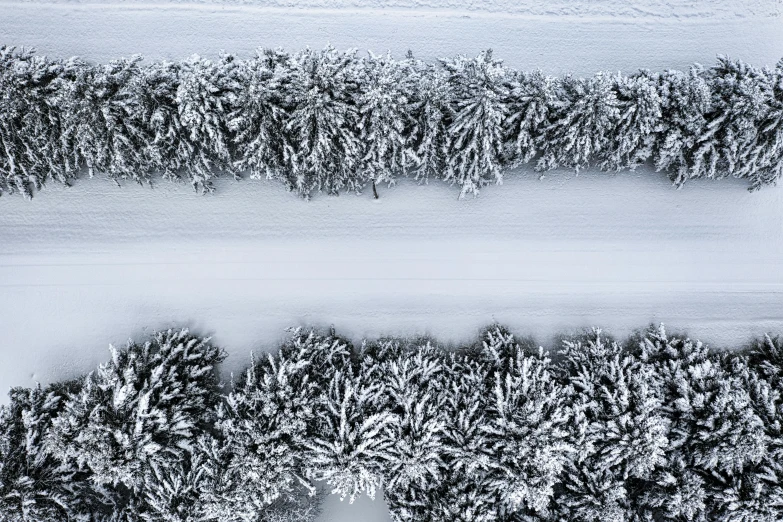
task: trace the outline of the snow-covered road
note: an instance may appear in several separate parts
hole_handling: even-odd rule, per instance
[[[43,53],[58,56],[79,55],[87,59],[102,61],[138,53],[150,59],[180,59],[195,53],[214,57],[222,50],[247,57],[259,46],[297,50],[306,46],[321,48],[328,42],[341,49],[352,47],[379,52],[390,50],[400,57],[410,49],[422,59],[431,60],[460,53],[473,54],[490,47],[511,66],[522,69],[539,68],[551,74],[592,74],[600,70],[632,72],[638,69],[686,68],[694,62],[712,64],[719,53],[760,65],[774,65],[783,55],[783,18],[763,15],[780,9],[775,0],[696,2],[682,0],[622,2],[615,0],[588,2],[576,0],[540,3],[528,2],[509,12],[494,12],[472,5],[473,9],[454,9],[455,2],[433,0],[426,5],[446,5],[448,9],[404,9],[395,1],[391,9],[323,8],[295,9],[273,6],[282,2],[259,0],[256,5],[107,2],[92,3],[0,2],[0,44],[33,46]],[[493,4],[512,4],[507,0],[498,0]],[[327,2],[313,1],[315,5],[331,5]]]
[[[457,201],[458,190],[439,183],[424,188],[407,183],[382,191],[377,202],[369,194],[299,200],[274,183],[220,181],[217,195],[199,197],[185,184],[162,184],[153,189],[129,185],[120,189],[106,180],[81,180],[71,189],[51,184],[30,203],[17,196],[0,198],[0,347],[0,389],[84,373],[106,357],[106,344],[144,336],[146,330],[182,323],[215,335],[215,340],[230,352],[229,370],[245,365],[249,351],[268,348],[284,335],[284,327],[301,324],[330,325],[357,339],[365,335],[429,333],[445,341],[467,341],[483,326],[495,320],[545,341],[560,330],[600,325],[619,335],[658,320],[715,344],[736,343],[767,331],[783,331],[783,186],[749,194],[740,181],[701,181],[676,191],[662,175],[649,173],[616,175],[555,173],[540,181],[534,174],[510,175],[504,187],[487,187],[477,199]]]

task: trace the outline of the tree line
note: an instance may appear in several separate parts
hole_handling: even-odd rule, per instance
[[[288,522],[313,520],[318,512],[318,483],[348,501],[383,490],[394,521],[617,521],[779,521],[783,513],[783,339],[767,336],[731,351],[712,351],[702,344],[653,326],[619,342],[597,330],[567,337],[552,356],[528,339],[516,339],[507,329],[494,324],[475,343],[446,349],[430,339],[382,338],[355,345],[332,332],[295,329],[277,351],[253,357],[246,371],[221,384],[216,369],[226,355],[209,340],[182,329],[158,332],[145,342],[112,349],[110,359],[85,377],[41,387],[11,389],[9,404],[0,408],[0,519],[13,522],[89,521],[187,521]]]
[[[746,177],[752,189],[775,182],[783,172],[783,60],[774,68],[760,68],[722,57],[710,69],[695,64],[689,71],[639,72],[629,75],[600,73],[588,78],[569,76],[559,78],[507,68],[490,51],[427,63],[411,55],[397,60],[389,54],[361,56],[355,51],[340,52],[331,47],[292,53],[264,48],[247,60],[225,55],[214,61],[195,56],[180,62],[144,63],[140,56],[95,65],[76,58],[54,59],[11,47],[0,47],[0,194],[17,192],[29,197],[51,179],[68,184],[84,173],[145,184],[160,179],[186,179],[198,190],[211,191],[216,175],[275,179],[305,198],[314,192],[356,191],[407,176],[423,182],[434,178],[459,186],[461,196],[477,193],[483,185],[502,182],[504,172],[530,162],[537,170],[598,168],[614,172],[650,163],[680,185],[692,178]]]

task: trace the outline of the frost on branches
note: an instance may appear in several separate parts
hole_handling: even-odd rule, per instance
[[[0,47],[0,194],[18,192],[29,197],[51,179],[68,184],[84,172],[143,183],[186,177],[197,190],[211,191],[213,178],[226,174],[278,180],[306,199],[314,192],[360,191],[381,182],[390,185],[402,175],[422,180],[439,179],[459,186],[461,198],[489,183],[500,183],[506,171],[531,162],[537,170],[598,168],[613,171],[632,169],[649,162],[679,185],[693,178],[720,178],[730,176],[748,179],[752,189],[773,183],[783,174],[783,60],[770,70],[721,57],[712,69],[695,64],[689,71],[640,72],[627,76],[600,73],[588,78],[556,77],[510,70],[489,51],[425,64],[410,53],[402,58],[326,48],[288,53],[282,50],[260,49],[254,57],[243,60],[227,54],[213,61],[194,56],[181,62],[143,64],[140,57],[92,65],[77,59],[56,60],[8,47]]]
[[[10,404],[0,409],[0,520],[42,522],[51,520],[269,522],[314,521],[324,492],[334,493],[349,502],[364,494],[374,498],[383,487],[393,521],[444,521],[777,521],[783,517],[783,341],[767,336],[742,349],[714,353],[700,343],[653,327],[619,343],[597,330],[566,338],[552,359],[545,350],[495,324],[473,345],[444,350],[431,339],[378,339],[356,348],[335,334],[296,329],[278,351],[251,359],[251,366],[222,390],[215,375],[222,351],[187,330],[160,332],[147,342],[112,351],[112,359],[85,378],[41,388],[11,390]]]

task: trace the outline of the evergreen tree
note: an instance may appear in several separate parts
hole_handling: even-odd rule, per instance
[[[571,442],[568,427],[572,419],[564,401],[565,393],[554,377],[549,359],[541,349],[537,355],[526,354],[508,332],[499,327],[487,332],[483,350],[495,361],[487,378],[492,382],[492,397],[488,404],[488,419],[482,430],[486,433],[491,487],[500,503],[501,512],[513,512],[524,509],[546,515],[557,484],[574,448]]]
[[[310,379],[308,352],[296,351],[270,356],[251,366],[219,410],[217,425],[227,458],[220,475],[217,490],[208,493],[219,520],[255,520],[271,506],[296,495],[303,486],[310,486],[303,476],[305,442],[312,431],[319,389]]]
[[[697,504],[686,504],[675,511],[691,513],[690,520],[717,519],[723,507],[720,497],[726,493],[727,485],[761,463],[767,454],[768,438],[764,431],[763,421],[754,410],[751,395],[743,380],[746,369],[743,362],[728,364],[724,356],[711,354],[701,344],[674,337],[669,338],[662,326],[659,330],[650,332],[641,347],[641,358],[653,365],[663,387],[671,425],[668,464],[656,477],[657,486],[649,489],[648,502],[653,506],[665,506],[672,494],[672,486],[687,484],[688,500]]]
[[[545,125],[542,141],[542,154],[537,163],[537,168],[543,171],[558,168],[570,168],[578,171],[590,166],[591,160],[611,145],[611,137],[615,134],[620,116],[619,104],[614,86],[615,80],[611,77],[600,73],[589,79],[567,76],[560,81],[556,101],[550,113],[550,119]]]
[[[498,184],[502,183],[502,174],[504,147],[502,124],[508,112],[509,74],[501,61],[493,58],[492,51],[488,50],[471,59],[461,55],[454,59],[441,61],[447,75],[449,88],[449,101],[452,117],[448,130],[448,152],[444,180],[461,185],[461,198],[470,193],[477,195],[479,188],[493,180]]]
[[[76,59],[65,62],[63,74],[58,78],[56,95],[54,101],[61,111],[61,138],[65,153],[69,159],[67,163],[75,168],[85,165],[91,178],[97,172],[105,173],[112,179],[130,179],[141,183],[149,181],[153,169],[147,162],[144,153],[150,138],[141,118],[137,100],[132,86],[139,75],[140,56],[127,60],[117,60],[101,66],[92,66]]]
[[[289,62],[292,88],[286,100],[292,111],[286,125],[287,140],[293,147],[284,154],[289,177],[289,188],[306,197],[314,190],[323,190],[330,194],[336,194],[342,189],[359,191],[364,183],[358,174],[361,146],[358,130],[359,113],[356,104],[359,88],[359,62],[354,51],[341,54],[331,46],[320,52],[307,50],[296,53]]]
[[[63,71],[63,63],[38,56],[27,50],[17,50],[12,47],[0,46],[0,196],[4,192],[19,192],[31,199],[33,189],[40,190],[46,181],[52,179],[68,184],[76,175],[75,170],[68,167],[60,141],[60,112],[56,104],[50,102],[56,89],[57,81]]]
[[[219,520],[214,518],[207,518],[202,499],[206,491],[211,491],[213,486],[206,461],[207,455],[194,447],[178,461],[162,466],[152,466],[146,475],[143,497],[123,507],[129,520],[137,519],[146,522],[200,522],[204,520]]]
[[[657,134],[661,129],[662,109],[662,101],[658,88],[658,76],[648,71],[641,71],[637,74],[630,76],[618,76],[614,78],[614,88],[616,92],[619,115],[606,147],[599,152],[599,165],[601,169],[619,171],[627,168],[632,170],[648,161],[652,156]]]
[[[703,68],[697,64],[686,73],[668,70],[659,76],[659,90],[662,106],[662,114],[661,129],[654,144],[653,158],[657,171],[668,171],[675,184],[681,185],[688,179],[703,174],[693,168],[695,163],[693,156],[698,143],[698,138],[703,135],[707,127],[707,115],[711,108],[711,95],[709,83],[705,80]]]
[[[443,351],[427,342],[410,346],[403,346],[400,340],[387,339],[363,349],[362,358],[361,382],[378,384],[380,388],[374,412],[391,412],[390,428],[383,432],[384,445],[388,445],[388,461],[385,465],[384,493],[387,503],[395,513],[407,513],[399,516],[399,520],[413,520],[420,510],[428,507],[435,489],[448,471],[445,466],[446,452],[441,438],[446,421],[443,415],[443,402],[447,393]]]
[[[84,379],[81,389],[71,394],[53,422],[47,448],[55,458],[89,472],[91,480],[97,489],[109,488],[120,510],[126,504],[139,506],[147,494],[159,487],[161,481],[169,480],[174,466],[184,465],[191,454],[199,434],[212,419],[214,407],[218,399],[215,366],[224,358],[219,349],[209,344],[208,340],[191,335],[187,330],[169,331],[155,334],[153,339],[141,345],[131,343],[124,349],[111,348],[112,360]]]
[[[238,75],[241,79],[241,89],[237,94],[237,102],[228,122],[228,127],[234,134],[233,140],[236,150],[235,166],[241,170],[250,170],[252,179],[286,179],[283,172],[285,152],[291,150],[292,145],[285,140],[285,127],[288,116],[288,108],[286,104],[286,95],[292,88],[288,62],[290,58],[287,54],[279,50],[259,50],[253,59],[240,62]]]
[[[565,341],[560,368],[564,382],[568,384],[570,392],[569,402],[576,414],[574,428],[580,435],[578,459],[569,462],[564,481],[564,492],[558,497],[559,510],[566,519],[587,521],[639,519],[639,499],[658,470],[665,466],[668,447],[669,421],[663,409],[663,391],[651,374],[651,369],[617,343],[602,337],[600,330],[594,330],[592,334],[580,339]]]
[[[181,121],[177,100],[177,92],[179,85],[180,64],[161,61],[142,68],[140,75],[136,76],[132,87],[137,104],[137,117],[141,119],[150,138],[143,152],[147,163],[165,179],[180,179],[183,170],[195,190],[204,189],[208,190],[212,187],[207,180],[212,174],[199,174],[199,165],[190,160],[196,156],[197,143],[193,142]]]
[[[445,176],[449,142],[448,130],[452,117],[449,102],[450,92],[446,74],[442,69],[434,65],[414,60],[410,54],[408,58],[416,72],[417,84],[414,89],[412,105],[413,125],[411,132],[411,150],[415,160],[415,179],[425,183],[431,178],[440,180]]]
[[[762,118],[758,123],[759,127],[755,142],[748,153],[744,158],[744,164],[740,165],[751,179],[753,184],[751,188],[757,188],[764,185],[775,183],[783,174],[783,59],[781,59],[773,71],[765,71],[765,75],[768,79],[770,92],[767,101],[768,105]]]
[[[506,154],[509,164],[515,166],[530,162],[539,152],[541,148],[544,129],[550,116],[550,111],[555,107],[557,92],[557,80],[549,76],[545,76],[540,70],[532,73],[517,72],[513,73],[510,82],[511,87],[508,102],[508,116],[503,122],[506,145],[507,149]]]
[[[332,487],[331,492],[339,494],[342,500],[348,497],[351,504],[362,493],[373,499],[382,482],[384,465],[390,458],[388,436],[384,434],[389,428],[393,418],[389,412],[372,413],[373,404],[377,402],[378,385],[365,384],[348,372],[337,371],[334,375],[317,413],[316,430],[312,439],[305,444],[307,449],[305,456],[307,476],[314,480],[322,480]]]
[[[712,97],[711,109],[707,116],[707,125],[698,137],[695,145],[690,173],[691,177],[706,177],[713,178],[731,175],[738,177],[752,177],[756,166],[751,159],[757,149],[757,140],[760,123],[766,115],[772,88],[770,76],[764,71],[752,67],[740,62],[733,62],[724,57],[720,57],[717,64],[710,72],[709,80]]]
[[[783,390],[781,378],[783,374],[783,343],[780,338],[765,336],[752,347],[746,360],[744,353],[730,358],[733,373],[739,373],[751,398],[753,410],[761,419],[768,443],[765,454],[759,462],[744,469],[742,474],[730,477],[722,491],[716,492],[716,511],[727,520],[778,520],[783,514]]]
[[[210,189],[211,177],[223,171],[236,174],[233,168],[231,143],[232,137],[229,127],[229,119],[238,102],[237,97],[242,88],[238,76],[238,62],[230,55],[223,55],[217,62],[194,56],[179,65],[179,82],[176,93],[176,103],[179,114],[179,121],[188,141],[188,156],[180,161],[188,173],[194,186]]]
[[[383,182],[393,183],[397,174],[406,175],[412,160],[411,139],[412,115],[412,100],[417,83],[416,70],[411,60],[399,61],[392,58],[391,54],[377,55],[370,53],[370,58],[363,63],[364,67],[359,85],[360,91],[357,102],[359,114],[360,141],[363,145],[360,170],[364,178],[372,182],[375,191],[375,183]]]
[[[73,384],[53,386],[43,389],[39,386],[32,389],[14,388],[9,392],[10,405],[0,407],[0,520],[7,522],[46,522],[54,520],[80,520],[101,511],[101,496],[92,492],[85,480],[86,474],[55,458],[47,452],[44,443],[53,419],[62,408],[64,398]]]
[[[442,438],[446,455],[446,473],[434,492],[429,498],[429,504],[423,511],[429,515],[428,520],[453,520],[461,522],[476,521],[486,522],[499,520],[497,485],[490,473],[491,468],[490,441],[486,428],[490,421],[489,406],[492,398],[491,383],[487,378],[488,366],[481,350],[468,350],[451,354],[447,368],[449,384],[444,403],[444,417],[446,421]]]

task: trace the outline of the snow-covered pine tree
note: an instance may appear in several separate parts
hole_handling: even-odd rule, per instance
[[[160,477],[177,472],[171,467],[185,465],[200,433],[213,421],[213,410],[218,400],[216,366],[223,358],[221,351],[206,339],[192,335],[186,330],[158,332],[151,340],[143,344],[130,344],[124,349],[111,349],[112,359],[85,378],[81,389],[69,396],[53,422],[47,448],[55,458],[90,472],[90,479],[96,488],[111,491],[120,513],[125,505],[140,506],[146,502],[146,495],[158,486]],[[146,505],[149,510],[157,510],[156,506]]]
[[[311,495],[307,491],[300,490],[297,494],[280,499],[265,509],[258,519],[255,519],[251,522],[314,522],[320,513],[320,505],[323,500],[323,494]]]
[[[286,179],[282,171],[287,148],[290,154],[291,145],[285,141],[285,128],[288,116],[286,101],[287,92],[291,89],[288,61],[290,56],[281,50],[264,49],[258,51],[255,57],[249,60],[239,62],[238,73],[242,88],[237,94],[237,101],[228,122],[228,127],[234,134],[233,140],[236,158],[235,165],[238,170],[249,170],[252,179]]]
[[[737,177],[751,177],[756,169],[755,163],[750,161],[758,149],[757,138],[761,121],[765,118],[772,92],[771,77],[766,72],[743,63],[732,61],[724,57],[719,57],[718,64],[710,70],[708,80],[712,97],[710,109],[706,116],[707,120],[706,126],[698,137],[694,147],[690,172],[691,177],[717,178],[729,175]]]
[[[703,345],[685,339],[668,336],[662,326],[656,330],[651,329],[640,347],[640,356],[645,363],[652,365],[665,393],[664,403],[671,421],[670,448],[667,453],[668,465],[656,474],[654,484],[649,487],[646,501],[651,507],[660,506],[656,516],[663,516],[671,512],[693,514],[692,520],[719,519],[720,511],[726,507],[721,499],[734,477],[739,477],[760,464],[767,457],[768,437],[764,430],[763,421],[754,409],[752,399],[743,377],[744,362],[734,360],[730,365],[723,354],[711,354]],[[678,496],[678,487],[688,492],[687,497]]]
[[[486,427],[490,421],[488,411],[492,393],[487,381],[488,365],[478,350],[469,349],[449,354],[446,369],[447,385],[443,409],[445,422],[442,440],[446,457],[446,471],[434,492],[430,495],[428,504],[413,512],[414,516],[404,520],[453,520],[459,522],[469,522],[473,521],[488,522],[500,519],[496,490],[490,474],[490,441],[486,432]]]
[[[233,166],[232,143],[232,134],[229,128],[229,119],[236,107],[238,94],[242,88],[238,73],[238,62],[232,55],[223,55],[218,61],[214,61],[195,56],[179,64],[179,82],[176,95],[176,102],[179,114],[179,122],[188,138],[188,156],[180,159],[180,163],[187,171],[194,186],[210,190],[212,178],[224,171],[238,176]],[[180,148],[181,153],[186,151]]]
[[[359,113],[356,105],[359,87],[360,62],[354,50],[342,53],[329,46],[319,52],[308,49],[295,54],[289,62],[292,88],[286,101],[292,109],[286,125],[286,137],[293,149],[286,151],[285,161],[289,177],[289,188],[306,197],[314,190],[335,194],[343,189],[359,191],[365,183],[358,171],[362,149],[358,132]]]
[[[538,153],[542,145],[543,129],[548,120],[550,111],[554,105],[557,89],[557,79],[544,75],[540,70],[531,73],[517,72],[511,72],[510,83],[511,87],[508,100],[508,114],[503,123],[505,138],[507,163],[512,166],[518,166],[532,160]]]
[[[348,369],[335,373],[317,411],[316,430],[305,444],[306,475],[313,480],[326,482],[331,488],[331,493],[340,495],[341,500],[348,498],[352,504],[359,495],[366,494],[372,499],[381,486],[386,462],[390,461],[388,431],[393,420],[390,412],[373,413],[373,407],[378,401],[379,386],[362,382]]]
[[[489,464],[489,480],[495,496],[500,504],[498,509],[500,513],[513,513],[522,509],[547,516],[556,485],[574,450],[569,425],[573,418],[565,402],[565,391],[555,378],[550,360],[541,347],[536,355],[526,353],[509,332],[497,326],[485,334],[483,349],[487,359],[493,360],[486,378],[492,383],[487,422],[482,428],[486,436],[486,450]]]
[[[766,336],[754,344],[749,352],[726,357],[732,373],[740,375],[750,396],[753,410],[761,419],[768,443],[765,454],[759,463],[749,466],[740,474],[723,478],[725,485],[722,489],[714,492],[716,512],[720,517],[729,520],[757,520],[768,521],[783,519],[783,380],[783,339]]]
[[[115,519],[132,521],[137,520],[147,522],[198,522],[223,520],[215,518],[210,518],[204,502],[205,493],[212,491],[214,485],[208,464],[209,455],[196,444],[180,459],[164,466],[153,465],[145,475],[145,485],[141,495],[115,511]]]
[[[751,188],[757,188],[764,185],[774,183],[783,176],[783,59],[781,59],[773,71],[765,71],[771,85],[771,94],[768,99],[765,115],[759,123],[759,127],[755,145],[745,159],[745,168],[752,182]]]
[[[748,362],[752,369],[772,385],[776,387],[783,385],[783,337],[772,337],[767,335],[762,338],[757,340],[752,346],[748,355]]]
[[[0,45],[0,196],[4,192],[19,192],[31,199],[33,189],[39,190],[47,180],[54,179],[67,184],[75,175],[73,170],[67,169],[60,140],[60,114],[57,106],[49,102],[56,87],[56,81],[63,72],[62,63],[34,55],[31,51]]]
[[[425,183],[430,179],[441,179],[445,176],[449,142],[447,130],[451,122],[450,99],[450,92],[446,74],[440,67],[414,59],[409,52],[408,60],[415,69],[418,82],[414,91],[412,104],[413,126],[411,130],[412,150],[415,157],[415,178],[419,181]]]
[[[658,88],[658,76],[648,71],[641,71],[633,76],[618,76],[613,78],[619,115],[608,143],[598,154],[599,167],[604,170],[620,171],[626,168],[632,170],[648,161],[652,155],[657,132],[661,131],[662,101]]]
[[[618,343],[602,336],[599,329],[585,336],[564,341],[559,370],[569,393],[568,402],[575,414],[573,428],[579,435],[579,457],[568,463],[562,490],[557,499],[557,507],[561,517],[569,520],[592,521],[606,520],[617,521],[640,519],[638,504],[655,472],[665,465],[668,446],[669,421],[663,409],[663,391],[651,374],[652,370]]]
[[[384,495],[394,520],[416,520],[415,516],[420,510],[428,507],[439,483],[449,471],[445,466],[446,451],[441,440],[445,421],[443,414],[443,402],[447,393],[443,350],[425,341],[418,342],[408,346],[398,339],[384,339],[362,349],[360,381],[367,383],[378,383],[380,391],[376,396],[378,403],[373,407],[376,413],[389,412],[392,416],[389,429],[383,432],[388,448],[388,460],[385,464]]]
[[[732,354],[722,358],[730,373],[740,378],[750,397],[752,410],[761,420],[767,444],[762,458],[757,462],[745,464],[741,472],[712,472],[709,483],[711,487],[710,517],[715,520],[772,522],[783,519],[783,401],[781,397],[781,388],[773,385],[748,366],[746,354]]]
[[[661,130],[657,135],[653,153],[653,160],[658,171],[667,171],[674,184],[681,185],[688,179],[701,175],[693,171],[693,154],[700,136],[704,134],[707,124],[707,114],[711,109],[712,100],[710,86],[705,78],[703,67],[695,64],[687,73],[670,70],[660,74],[658,87],[662,102],[662,111]]]
[[[9,393],[10,404],[0,407],[0,520],[7,522],[47,522],[57,520],[82,520],[92,514],[99,514],[102,506],[99,495],[94,495],[85,479],[87,474],[55,458],[46,451],[45,441],[53,419],[61,409],[66,394],[78,390],[78,383],[68,383],[50,386],[43,390],[40,386],[32,389],[14,388]]]
[[[113,61],[105,65],[91,65],[76,59],[65,61],[63,74],[57,80],[57,92],[52,101],[60,110],[61,142],[68,159],[67,163],[73,170],[85,166],[91,178],[98,171],[113,179],[129,179],[141,183],[149,180],[153,169],[147,164],[144,152],[151,138],[139,116],[138,103],[130,86],[139,74],[140,56],[130,59]]]
[[[542,154],[537,163],[537,170],[544,171],[559,168],[569,168],[577,171],[587,168],[596,157],[611,144],[611,140],[617,131],[620,112],[617,94],[614,88],[615,79],[607,74],[600,73],[590,78],[578,78],[568,75],[558,83],[557,95],[542,137]]]
[[[473,59],[462,55],[450,60],[441,60],[446,73],[449,87],[449,101],[452,117],[448,130],[448,152],[444,179],[461,187],[460,198],[470,193],[477,195],[480,188],[492,181],[502,184],[502,170],[504,166],[504,149],[503,122],[509,111],[508,100],[510,90],[508,70],[502,65],[502,61],[494,58],[491,50],[486,50]]]
[[[359,116],[358,123],[362,148],[359,170],[363,178],[371,182],[374,190],[377,183],[393,183],[397,175],[406,175],[412,163],[412,102],[415,90],[418,84],[417,71],[412,59],[397,61],[388,53],[384,55],[376,55],[370,52],[369,59],[363,61],[357,101]]]
[[[209,184],[202,175],[194,171],[189,159],[196,156],[196,145],[191,141],[190,136],[181,123],[177,102],[177,92],[179,84],[180,64],[169,62],[158,62],[142,68],[139,74],[131,85],[136,103],[137,117],[141,119],[150,138],[143,152],[148,165],[165,179],[180,179],[183,169],[193,185],[194,189],[208,188]]]
[[[296,328],[277,353],[252,362],[251,367],[243,373],[232,391],[218,409],[216,426],[217,438],[202,440],[200,446],[209,457],[207,461],[212,489],[203,492],[204,511],[208,520],[246,522],[295,520],[294,514],[301,513],[303,521],[316,515],[317,499],[306,500],[304,496],[315,494],[315,488],[306,477],[305,443],[317,433],[317,414],[323,407],[328,388],[336,372],[350,368],[351,345],[335,335],[322,335]]]
[[[227,458],[220,475],[218,488],[209,495],[217,519],[226,521],[237,520],[255,520],[273,504],[297,495],[305,483],[303,471],[304,445],[313,428],[319,393],[318,385],[310,380],[310,353],[303,351],[289,351],[254,362],[241,378],[218,411],[217,425],[225,454]]]

